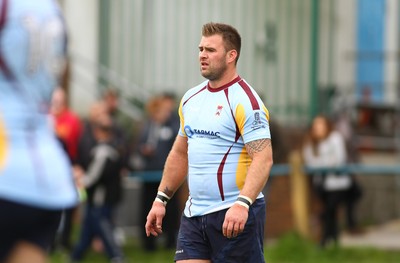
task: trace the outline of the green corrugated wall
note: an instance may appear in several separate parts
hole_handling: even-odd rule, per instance
[[[199,73],[197,60],[198,52],[197,46],[201,36],[201,25],[209,21],[229,23],[237,27],[242,36],[242,51],[238,66],[239,74],[243,77],[260,93],[271,113],[275,118],[288,123],[304,123],[321,110],[319,103],[319,94],[321,83],[327,86],[332,84],[332,40],[333,36],[332,25],[333,0],[199,0],[121,0],[117,1],[101,0],[100,11],[100,62],[110,68],[111,76],[104,77],[131,96],[140,96],[145,93],[150,94],[166,90],[175,92],[180,96],[189,88],[199,83],[202,79]]]

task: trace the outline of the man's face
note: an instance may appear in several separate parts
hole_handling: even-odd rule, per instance
[[[227,68],[227,53],[224,47],[223,42],[222,36],[218,35],[207,36],[209,37],[202,36],[199,46],[199,55],[200,67],[201,75],[206,78],[212,81],[220,79],[222,75],[223,75]]]

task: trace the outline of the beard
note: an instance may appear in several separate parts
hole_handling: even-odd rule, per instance
[[[210,67],[206,70],[205,71],[201,71],[201,75],[205,78],[212,81],[217,80],[221,78],[225,72],[228,66],[221,61],[217,67]]]

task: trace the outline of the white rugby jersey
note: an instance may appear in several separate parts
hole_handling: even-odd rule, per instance
[[[71,165],[55,136],[53,129],[49,123],[48,106],[52,91],[57,85],[58,78],[64,62],[66,53],[66,38],[64,24],[57,4],[52,0],[0,0],[0,198],[39,207],[53,209],[62,209],[66,207],[75,205],[78,199],[72,176]]]
[[[216,89],[210,88],[207,81],[187,91],[181,101],[179,109],[180,121],[180,128],[179,135],[188,138],[188,176],[189,194],[184,213],[188,217],[203,215],[230,207],[236,200],[244,184],[248,169],[251,163],[251,159],[246,151],[245,143],[260,139],[271,138],[269,127],[269,114],[267,109],[260,98],[254,90],[246,81],[238,76],[229,83]],[[257,197],[262,198],[262,192]]]

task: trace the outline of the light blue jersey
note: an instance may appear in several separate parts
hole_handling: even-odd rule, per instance
[[[60,209],[75,205],[77,201],[77,194],[72,177],[71,165],[55,136],[48,117],[48,106],[52,91],[57,85],[59,75],[65,64],[66,46],[66,38],[64,26],[60,11],[54,0],[0,0],[0,198],[38,207],[53,209]]]
[[[189,195],[184,212],[187,217],[203,215],[230,207],[236,200],[244,184],[248,169],[251,163],[251,159],[246,151],[245,143],[260,139],[270,138],[269,123],[269,113],[261,100],[254,90],[242,78],[238,77],[229,83],[217,89],[211,89],[208,85],[208,81],[188,91],[181,100],[179,111],[181,123],[179,135],[188,138],[188,157],[189,169],[188,173]],[[257,197],[262,198],[262,192]]]

